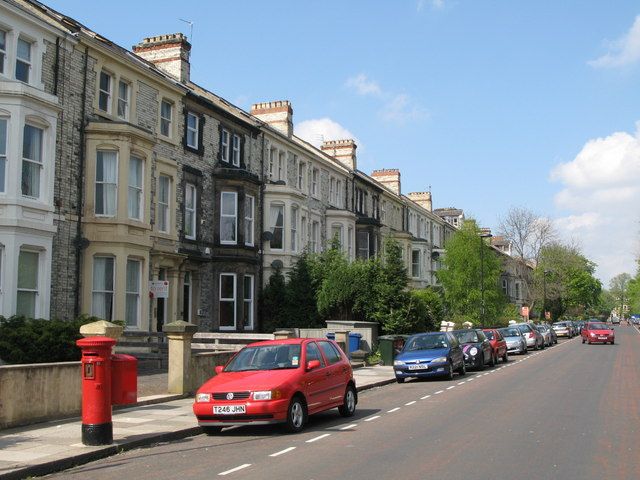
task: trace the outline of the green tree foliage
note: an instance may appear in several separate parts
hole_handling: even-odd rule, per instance
[[[267,284],[261,292],[260,303],[262,323],[262,330],[270,333],[281,327],[286,326],[281,324],[281,320],[283,316],[286,298],[285,279],[281,271],[278,267],[270,277]]]
[[[290,327],[315,328],[324,326],[324,322],[321,322],[317,307],[316,294],[317,287],[313,277],[309,260],[309,255],[305,252],[301,256],[288,275],[289,279],[285,291],[285,299],[281,324],[276,327]]]
[[[79,332],[81,326],[97,320],[97,318],[82,316],[70,321],[62,320],[29,319],[22,316],[16,316],[8,318],[0,317],[0,359],[11,364],[21,364],[72,361],[80,360],[80,351],[75,342],[82,337]]]
[[[446,305],[454,322],[461,321],[469,321],[475,325],[493,324],[503,310],[506,300],[499,286],[499,281],[501,270],[501,263],[499,258],[480,236],[480,231],[474,220],[466,220],[461,229],[457,231],[445,246],[446,252],[444,263],[445,268],[437,272],[438,278],[444,288]],[[484,321],[482,317],[482,285],[484,285]]]
[[[627,273],[621,273],[612,278],[610,282],[610,292],[615,299],[615,307],[620,313],[622,304],[630,305],[631,295],[629,295],[629,289],[633,278]],[[633,288],[635,288],[634,284]]]

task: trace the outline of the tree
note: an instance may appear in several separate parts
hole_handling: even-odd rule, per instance
[[[500,219],[499,232],[504,238],[510,242],[517,255],[522,259],[533,260],[538,261],[541,250],[556,239],[557,235],[552,223],[546,218],[541,217],[526,208],[512,207],[504,218]]]
[[[629,285],[632,278],[628,273],[622,273],[617,275],[610,280],[610,293],[616,298],[617,302],[618,315],[622,318],[624,318],[624,305],[627,304],[629,299],[628,292]]]
[[[317,306],[317,286],[313,279],[308,253],[304,252],[299,258],[296,263],[288,274],[289,280],[286,285],[284,306],[283,310],[282,327],[318,328],[324,326],[323,322],[320,319]]]
[[[276,268],[275,272],[271,276],[267,284],[262,291],[260,298],[260,303],[262,315],[262,330],[269,333],[275,331],[277,328],[285,326],[280,323],[283,313],[286,297],[285,280],[280,268]]]
[[[477,325],[493,323],[503,309],[506,300],[499,286],[499,280],[501,272],[501,263],[496,253],[485,242],[480,235],[480,231],[474,220],[466,220],[461,227],[445,245],[446,253],[443,262],[445,268],[437,272],[438,278],[444,288],[446,305],[453,318],[465,318]],[[484,320],[482,316],[482,303],[484,289]]]

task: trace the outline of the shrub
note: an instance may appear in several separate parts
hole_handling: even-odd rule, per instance
[[[51,362],[76,361],[80,359],[80,351],[75,342],[82,337],[79,332],[81,325],[98,320],[94,317],[82,316],[70,321],[56,320],[31,319],[20,316],[14,316],[9,318],[0,317],[0,359],[10,364],[42,363]]]

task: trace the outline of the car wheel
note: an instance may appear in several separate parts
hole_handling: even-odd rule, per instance
[[[503,362],[506,363],[509,361],[508,352],[505,351],[504,355],[502,357]]]
[[[298,433],[303,429],[307,419],[307,413],[306,406],[300,396],[295,396],[291,401],[288,408],[287,414],[286,429],[291,433]]]
[[[447,380],[453,380],[454,376],[454,370],[453,365],[450,361],[449,363],[448,367],[448,371],[446,375]]]
[[[204,434],[208,436],[212,436],[217,434],[221,432],[222,427],[218,426],[201,426],[201,428]]]
[[[478,366],[478,370],[484,370],[485,368],[485,363],[484,354],[482,354],[480,358],[480,361]]]
[[[466,375],[466,366],[464,363],[464,361],[461,362],[461,366],[458,370],[459,375],[463,376]]]
[[[398,383],[403,383],[405,382],[405,378],[401,377],[396,377],[397,384]]]
[[[585,340],[583,337],[582,339],[582,344],[586,343],[585,342]]]
[[[615,341],[611,341],[611,345],[614,345]]]
[[[344,417],[350,417],[354,415],[356,407],[357,400],[355,388],[350,384],[345,392],[343,405],[338,408],[340,414]]]
[[[491,359],[489,365],[494,368],[497,362],[496,356],[492,353],[491,355]]]
[[[537,350],[535,351],[539,350],[539,346],[536,340],[534,347],[534,350]]]

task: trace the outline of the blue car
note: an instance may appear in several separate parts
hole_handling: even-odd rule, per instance
[[[431,332],[414,335],[408,338],[403,348],[394,361],[394,372],[398,383],[402,383],[408,378],[424,378],[438,376],[453,379],[454,372],[464,375],[466,371],[462,349],[457,339],[450,332]]]

